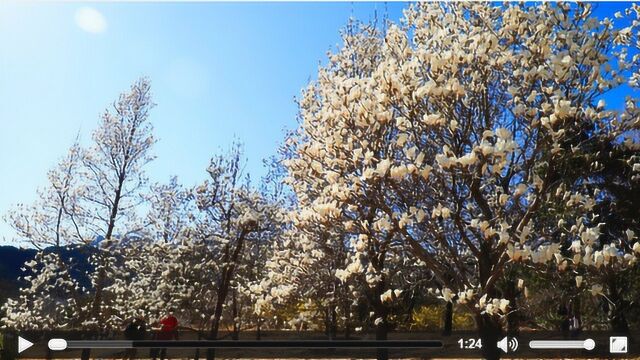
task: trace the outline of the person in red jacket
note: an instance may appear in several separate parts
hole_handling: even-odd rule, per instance
[[[170,308],[166,316],[159,321],[161,326],[159,335],[158,340],[172,340],[177,338],[177,334],[178,322],[177,318],[174,316],[174,309]]]
[[[167,313],[159,322],[159,327],[157,328],[156,339],[162,341],[173,340],[178,338],[178,321],[174,314],[174,309],[170,308]],[[166,355],[167,349],[163,347],[161,350],[157,349],[152,349],[151,356],[154,360],[159,353],[160,360],[166,359]]]

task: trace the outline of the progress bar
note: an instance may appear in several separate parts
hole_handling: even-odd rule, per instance
[[[593,350],[595,347],[595,341],[592,339],[588,339],[584,340],[533,340],[529,342],[529,347],[532,349],[578,349]]]
[[[288,341],[268,340],[187,340],[158,341],[154,340],[140,341],[116,340],[67,340],[59,338],[49,339],[48,345],[49,349],[55,351],[60,351],[68,349],[119,349],[142,348],[264,348],[379,348],[443,348],[443,341],[435,340],[322,340],[292,340]]]

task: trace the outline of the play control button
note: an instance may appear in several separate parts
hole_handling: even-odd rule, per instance
[[[18,339],[18,353],[21,353],[34,345],[33,343],[19,336]]]

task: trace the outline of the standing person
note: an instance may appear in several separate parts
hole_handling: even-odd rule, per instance
[[[159,322],[160,327],[157,330],[156,339],[161,341],[165,341],[174,340],[178,338],[178,332],[177,334],[178,325],[178,321],[174,314],[174,309],[170,308],[167,313]],[[167,348],[162,348],[159,352],[160,359],[162,360],[166,358]],[[152,358],[155,359],[158,353],[158,349],[154,349],[152,354]]]
[[[127,340],[136,341],[140,340],[144,340],[146,333],[146,323],[143,316],[138,316],[132,320],[124,330],[124,335]],[[125,359],[134,359],[137,354],[137,349],[131,348],[126,351],[125,355]]]

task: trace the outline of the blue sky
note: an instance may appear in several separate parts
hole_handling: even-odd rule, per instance
[[[247,170],[255,177],[263,175],[262,159],[274,154],[285,129],[296,127],[294,98],[316,73],[318,65],[339,42],[339,30],[351,16],[364,21],[387,12],[391,20],[398,20],[406,3],[315,3],[79,3],[0,2],[0,214],[4,215],[13,203],[34,201],[36,188],[45,184],[47,171],[64,153],[79,131],[83,140],[88,141],[101,111],[139,76],[147,76],[151,79],[157,107],[152,111],[152,120],[159,140],[154,149],[157,159],[147,168],[152,181],[165,181],[175,173],[185,185],[194,185],[206,177],[205,169],[212,154],[228,147],[234,137],[245,143],[246,155],[249,159]],[[597,15],[610,15],[626,6],[621,4],[601,3]],[[11,228],[0,222],[0,245],[13,237]]]
[[[319,62],[325,60],[327,51],[339,43],[339,30],[351,16],[366,21],[388,9],[389,17],[398,19],[404,4],[361,3],[90,3],[101,14],[105,23],[96,25],[91,16],[77,24],[76,15],[86,3],[0,3],[0,175],[0,213],[4,214],[13,203],[34,201],[36,188],[46,183],[46,172],[65,153],[78,131],[86,142],[103,109],[135,79],[143,75],[151,78],[156,105],[151,116],[159,140],[154,149],[157,159],[147,168],[152,181],[165,181],[175,173],[184,184],[193,185],[206,178],[205,169],[211,156],[222,148],[226,149],[234,137],[245,143],[246,154],[249,159],[247,169],[255,178],[264,175],[262,159],[274,154],[285,128],[295,128],[296,107],[293,99],[316,73]],[[14,236],[4,221],[0,226],[0,244]]]

